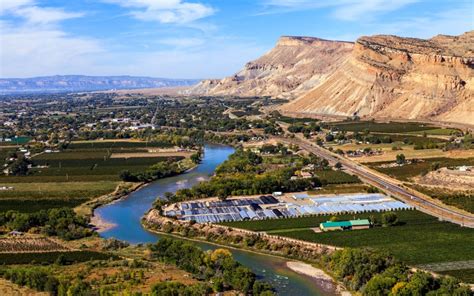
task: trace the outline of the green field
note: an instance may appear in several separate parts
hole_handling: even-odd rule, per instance
[[[233,222],[225,223],[225,225],[259,231],[270,231],[274,234],[308,241],[344,247],[371,247],[386,250],[405,262],[412,265],[439,262],[446,262],[468,260],[474,260],[474,229],[466,228],[447,222],[440,222],[436,218],[417,211],[398,211],[397,214],[402,225],[391,227],[378,227],[365,230],[344,231],[321,233],[316,233],[309,228],[318,226],[320,222],[328,220],[329,216],[320,216],[272,220]],[[379,216],[381,214],[363,213],[363,214],[339,216],[340,219],[359,218],[367,218],[372,215]]]
[[[469,212],[474,213],[474,191],[468,192],[451,192],[447,189],[430,188],[430,187],[413,184],[409,186],[416,190],[434,198],[441,200],[444,203],[464,210]]]
[[[361,183],[360,179],[356,176],[348,174],[343,171],[337,170],[319,170],[315,172],[315,175],[320,179],[323,184],[342,184]]]
[[[9,199],[32,199],[36,200],[59,199],[90,199],[105,194],[114,190],[119,182],[117,181],[101,181],[95,182],[89,181],[91,182],[69,182],[66,184],[63,182],[49,182],[27,183],[25,182],[21,184],[17,183],[0,183],[3,186],[13,187],[13,190],[0,191],[0,200]]]
[[[470,269],[466,269],[454,270],[438,272],[441,274],[448,275],[461,279],[465,282],[470,283],[474,283],[474,268]]]
[[[304,123],[318,122],[319,121],[318,119],[310,118],[304,118],[306,117],[300,118],[290,117],[284,116],[280,116],[279,118],[278,116],[278,120],[289,124]]]
[[[398,133],[417,132],[438,129],[438,128],[426,124],[420,123],[403,123],[397,122],[381,123],[369,121],[352,121],[350,122],[345,122],[331,123],[330,126],[342,131],[363,132],[367,130],[370,132],[393,133]]]
[[[27,213],[31,213],[47,209],[67,207],[73,208],[87,201],[89,199],[38,199],[34,199],[27,198],[23,199],[0,199],[0,212],[5,212],[11,210]]]
[[[55,207],[67,206],[74,207],[86,201],[114,191],[120,181],[120,172],[126,170],[135,173],[146,171],[151,165],[168,160],[179,160],[184,157],[153,157],[111,158],[112,153],[120,152],[125,153],[135,152],[139,153],[144,152],[146,143],[142,142],[83,142],[71,145],[68,149],[57,153],[42,153],[32,159],[35,166],[45,166],[37,168],[30,169],[27,176],[0,176],[0,186],[13,187],[13,190],[0,190],[0,210],[4,211],[12,209],[24,212]],[[10,149],[4,148],[0,151],[5,156]],[[85,148],[95,146],[102,144],[102,148]]]
[[[393,143],[394,142],[401,142],[412,145],[415,144],[419,144],[438,143],[446,143],[447,141],[448,140],[438,138],[428,137],[417,136],[409,135],[405,135],[391,134],[389,136]],[[381,137],[382,138],[387,136],[386,134],[372,133],[373,136]]]
[[[448,128],[438,128],[434,129],[426,130],[426,134],[430,135],[434,135],[447,136],[452,135],[458,133],[460,133],[460,130],[456,129]],[[410,132],[408,133],[418,134],[422,134],[425,132],[414,131],[416,132]]]
[[[274,232],[285,231],[288,229],[303,229],[315,227],[318,227],[321,222],[325,222],[329,220],[333,215],[319,215],[317,216],[307,216],[295,218],[279,219],[258,220],[254,221],[248,221],[226,222],[220,224],[239,228],[246,229],[254,231],[270,231]],[[361,214],[339,215],[337,217],[341,219],[366,218],[372,213]]]
[[[43,182],[86,182],[109,181],[119,181],[119,175],[121,171],[128,170],[131,172],[140,172],[145,170],[153,164],[171,159],[176,160],[182,159],[184,157],[150,157],[124,158],[110,158],[111,153],[106,149],[81,149],[76,151],[66,150],[66,152],[43,154],[33,158],[35,165],[48,166],[47,168],[36,168],[31,170],[29,175],[20,177],[12,176],[0,176],[0,184],[6,183]]]
[[[103,253],[92,251],[72,251],[70,252],[56,252],[34,253],[18,253],[13,255],[8,253],[4,253],[0,254],[0,264],[10,265],[11,264],[29,264],[33,263],[38,264],[49,264],[53,263],[61,256],[66,263],[70,264],[76,262],[83,262],[91,260],[108,260],[109,258],[118,259],[119,257],[115,255]]]
[[[474,165],[474,158],[459,159],[451,158],[431,158],[429,159],[425,159],[421,162],[419,162],[412,164],[406,164],[400,167],[386,168],[380,168],[379,166],[385,162],[376,163],[372,163],[368,164],[372,168],[382,173],[386,174],[402,181],[409,181],[409,179],[416,176],[429,171],[432,164],[439,161],[441,167],[459,166],[466,165]]]
[[[101,149],[124,148],[136,148],[157,147],[161,148],[164,147],[172,147],[172,144],[167,144],[155,142],[151,142],[133,141],[124,140],[120,141],[90,141],[86,142],[82,141],[78,142],[72,142],[68,144],[67,149]]]

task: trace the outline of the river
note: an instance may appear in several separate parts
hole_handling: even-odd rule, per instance
[[[154,200],[166,192],[174,192],[179,189],[190,187],[199,182],[207,179],[211,176],[218,165],[227,159],[229,155],[233,153],[234,149],[228,146],[212,145],[206,145],[203,160],[196,168],[187,173],[172,177],[161,179],[147,185],[132,193],[126,198],[96,209],[96,213],[105,221],[116,226],[100,234],[107,238],[112,237],[135,244],[156,242],[160,235],[148,231],[143,228],[140,221],[145,212],[149,210]],[[272,284],[276,289],[278,295],[296,295],[300,296],[311,295],[335,295],[334,286],[326,282],[322,282],[311,277],[299,274],[286,267],[287,259],[239,250],[232,249],[233,256],[240,262],[251,269],[262,279]],[[204,249],[216,249],[215,245],[204,243],[195,243]]]

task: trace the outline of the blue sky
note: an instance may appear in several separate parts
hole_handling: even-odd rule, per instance
[[[273,47],[280,35],[300,35],[351,41],[362,35],[387,34],[425,38],[441,33],[455,35],[474,29],[474,0],[327,0],[104,0],[0,0],[0,77],[27,77],[62,74],[109,75],[134,75],[177,78],[217,78],[233,74],[248,61],[256,58]]]

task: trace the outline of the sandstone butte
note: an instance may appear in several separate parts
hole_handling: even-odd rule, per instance
[[[349,57],[354,44],[350,42],[331,41],[310,37],[298,37],[282,36],[274,48],[259,58],[246,64],[244,68],[233,76],[219,80],[204,80],[191,90],[192,93],[206,95],[231,95],[247,97],[254,96],[288,97],[292,98],[305,93],[320,83]]]
[[[244,68],[233,76],[219,80],[206,80],[191,89],[191,93],[206,95],[265,96],[286,98],[292,100],[280,108],[283,113],[307,115],[342,116],[358,116],[363,118],[428,120],[440,121],[474,125],[474,30],[458,36],[439,35],[429,39],[405,38],[388,35],[362,36],[355,42],[332,41],[309,37],[281,37],[276,46],[266,54],[254,61],[247,63]]]

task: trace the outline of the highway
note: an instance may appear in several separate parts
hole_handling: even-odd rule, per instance
[[[297,136],[293,138],[278,137],[278,140],[285,143],[298,145],[299,147],[320,157],[328,160],[330,164],[334,165],[335,163],[340,162],[347,171],[358,176],[364,181],[388,193],[421,211],[443,220],[458,224],[465,227],[474,228],[474,215],[457,210],[437,202],[432,199],[420,193],[402,186],[398,180],[385,176],[381,176],[377,173],[372,171],[366,167],[329,151],[312,143],[308,140]]]

